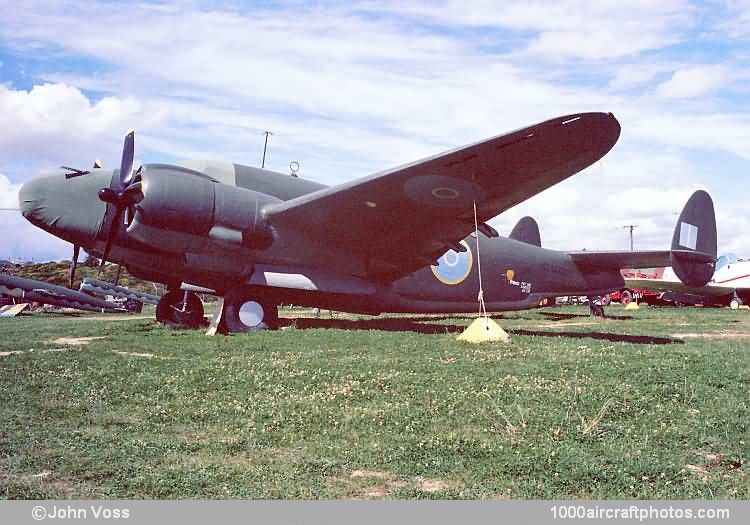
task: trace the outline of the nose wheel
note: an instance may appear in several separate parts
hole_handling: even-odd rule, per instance
[[[193,292],[177,289],[170,291],[161,298],[157,306],[156,313],[157,321],[167,326],[175,328],[198,328],[204,325],[204,311],[202,303],[199,297]]]

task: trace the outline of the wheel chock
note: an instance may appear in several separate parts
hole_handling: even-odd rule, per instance
[[[479,317],[472,322],[457,338],[457,340],[476,344],[495,342],[501,342],[506,343],[510,342],[510,336],[492,319],[483,317]]]
[[[626,305],[625,310],[636,310],[640,308],[637,302],[636,301],[632,301]]]
[[[224,297],[219,297],[216,303],[214,315],[213,316],[208,329],[205,335],[210,336],[218,335],[216,334],[221,332],[220,324],[223,318],[224,302]]]

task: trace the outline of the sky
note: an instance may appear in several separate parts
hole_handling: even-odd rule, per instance
[[[63,165],[87,168],[97,158],[110,167],[118,166],[124,133],[136,129],[136,162],[171,162],[185,158],[222,159],[259,167],[265,130],[271,130],[265,167],[288,173],[291,160],[300,163],[300,175],[332,186],[557,116],[584,111],[614,112],[623,129],[617,145],[600,162],[489,221],[505,236],[520,217],[531,214],[539,222],[543,246],[562,250],[629,249],[628,224],[634,224],[635,249],[667,249],[679,211],[694,189],[705,189],[712,195],[717,211],[719,252],[750,256],[750,215],[747,210],[750,155],[750,0],[681,1],[667,0],[512,2],[442,0],[420,1],[160,2],[0,1],[0,208],[15,207],[21,183]],[[16,212],[0,212],[0,258],[47,260],[70,258],[71,246],[30,225]]]

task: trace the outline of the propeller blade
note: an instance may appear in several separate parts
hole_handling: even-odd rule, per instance
[[[134,151],[134,131],[131,130],[125,137],[124,142],[120,170],[120,186],[119,190],[121,190],[127,186],[132,179],[133,173]]]
[[[114,239],[116,235],[122,219],[123,207],[118,206],[112,221],[110,229],[108,233],[105,248],[100,262],[99,273],[101,273],[102,269],[106,263],[110,253]]]
[[[80,246],[74,243],[73,248],[73,255],[69,275],[69,288],[73,289],[73,285],[79,256]]]

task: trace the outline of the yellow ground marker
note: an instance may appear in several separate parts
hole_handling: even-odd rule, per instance
[[[636,301],[632,301],[626,305],[625,310],[635,310],[639,309],[639,306],[637,302]]]
[[[510,343],[510,336],[492,319],[483,317],[479,317],[472,322],[457,338],[457,340],[476,344],[484,343],[497,342]]]

